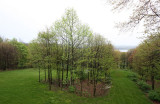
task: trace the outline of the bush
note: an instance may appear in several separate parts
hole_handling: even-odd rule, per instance
[[[147,92],[150,90],[151,90],[151,86],[146,83],[147,82],[142,81],[138,81],[137,83],[139,87],[142,91]]]
[[[138,75],[136,73],[132,73],[127,76],[127,77],[133,81],[136,82],[138,81]]]
[[[155,79],[160,80],[160,75],[156,75],[158,76],[155,76]]]
[[[160,103],[160,93],[157,92],[153,90],[151,91],[150,91],[148,95],[149,99],[153,100],[154,101],[159,101]]]
[[[107,77],[105,81],[105,82],[107,85],[111,85],[112,84],[111,77]]]
[[[69,92],[74,93],[75,91],[75,87],[73,86],[69,86]]]
[[[105,84],[110,85],[112,84],[112,81],[110,73],[107,73],[106,77],[105,78]]]
[[[76,70],[75,73],[78,77],[80,81],[82,81],[86,79],[87,78],[87,74],[82,70],[78,69],[80,70]]]
[[[68,80],[63,80],[62,84],[65,85],[62,87],[67,86],[68,82]]]

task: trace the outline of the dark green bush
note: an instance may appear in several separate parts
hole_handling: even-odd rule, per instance
[[[157,92],[153,90],[149,91],[148,97],[150,97],[148,98],[154,101],[159,101],[160,103],[160,93]]]
[[[150,90],[151,90],[151,86],[146,83],[147,82],[142,81],[138,81],[137,83],[139,87],[142,91],[147,92]]]
[[[136,73],[132,73],[127,76],[127,77],[133,81],[136,82],[138,81],[138,75]]]
[[[69,86],[69,92],[74,93],[76,89],[75,88],[74,86]]]
[[[112,84],[112,81],[110,73],[107,73],[105,79],[105,84],[110,85]]]
[[[75,73],[78,77],[80,81],[82,81],[86,79],[87,77],[87,73],[86,73],[82,70],[76,70]]]
[[[68,84],[68,80],[63,80],[62,84],[66,86]]]
[[[160,75],[156,75],[158,76],[155,76],[155,79],[160,80]]]

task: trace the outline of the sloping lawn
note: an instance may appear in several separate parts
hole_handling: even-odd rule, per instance
[[[113,79],[112,78],[113,82],[113,85],[112,89],[111,89],[108,97],[109,99],[108,104],[152,104],[150,100],[146,97],[144,93],[141,91],[140,90],[135,83],[131,81],[131,80],[127,78],[127,76],[130,72],[129,71],[117,70],[112,70],[111,74]]]
[[[113,84],[111,90],[110,90],[108,95],[102,97],[90,98],[81,97],[70,93],[58,90],[59,91],[48,91],[48,85],[44,84],[38,82],[38,70],[30,69],[26,69],[24,70],[20,70],[10,71],[0,72],[0,104],[151,104],[151,103],[146,97],[131,80],[126,77],[129,72],[128,71],[116,70],[112,70],[111,73]]]
[[[12,71],[0,72],[0,104],[44,104],[48,96],[45,94],[47,89],[46,86],[46,85],[38,83],[38,74],[37,70],[30,69],[26,69],[24,70],[18,70]]]

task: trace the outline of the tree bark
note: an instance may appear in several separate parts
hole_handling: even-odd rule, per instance
[[[152,74],[151,78],[152,86],[152,90],[154,90],[155,86],[154,87],[155,83],[154,76]]]
[[[40,65],[39,67],[39,83],[40,81]]]

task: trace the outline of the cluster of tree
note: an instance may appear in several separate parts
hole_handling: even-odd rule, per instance
[[[159,71],[160,73],[160,33],[155,33],[157,34],[153,34],[149,36],[135,49],[130,50],[128,53],[125,53],[129,56],[127,58],[128,62],[127,60],[128,64],[128,67],[131,68],[138,73],[141,77],[141,79],[145,79],[146,80],[150,79],[150,80],[152,83],[152,89],[154,89],[155,81],[155,77],[159,76],[160,75]]]
[[[127,58],[128,60],[128,55],[127,54],[129,53],[123,52],[118,51],[120,50],[115,50],[114,53],[114,58],[116,66],[116,69],[127,69],[129,67],[128,65],[128,61]]]
[[[121,64],[120,55],[121,57],[121,52],[118,50],[114,50],[114,54],[115,66],[116,69],[120,69]]]
[[[21,68],[25,68],[27,65],[27,57],[28,53],[27,46],[24,44],[20,42],[19,42],[15,39],[10,40],[6,39],[4,39],[0,37],[0,70],[13,69]]]
[[[32,65],[36,66],[34,67],[39,67],[39,81],[41,80],[40,77],[40,72],[41,74],[40,68],[44,70],[45,74],[45,78],[44,80],[49,83],[49,89],[51,89],[51,84],[52,86],[53,82],[57,81],[59,87],[63,87],[65,84],[70,85],[74,85],[75,81],[75,80],[79,80],[81,84],[81,91],[82,89],[82,81],[88,79],[88,81],[93,83],[94,89],[94,96],[96,92],[96,87],[97,81],[107,76],[107,70],[108,70],[116,66],[114,55],[114,49],[110,42],[108,41],[100,35],[98,34],[93,34],[89,27],[88,26],[81,23],[76,13],[73,9],[67,9],[64,16],[59,20],[54,23],[54,25],[44,31],[39,33],[37,39],[33,40],[29,45],[29,52],[31,63],[36,63]],[[53,71],[55,72],[56,69],[56,81],[53,77]],[[100,76],[104,75],[104,77]]]

